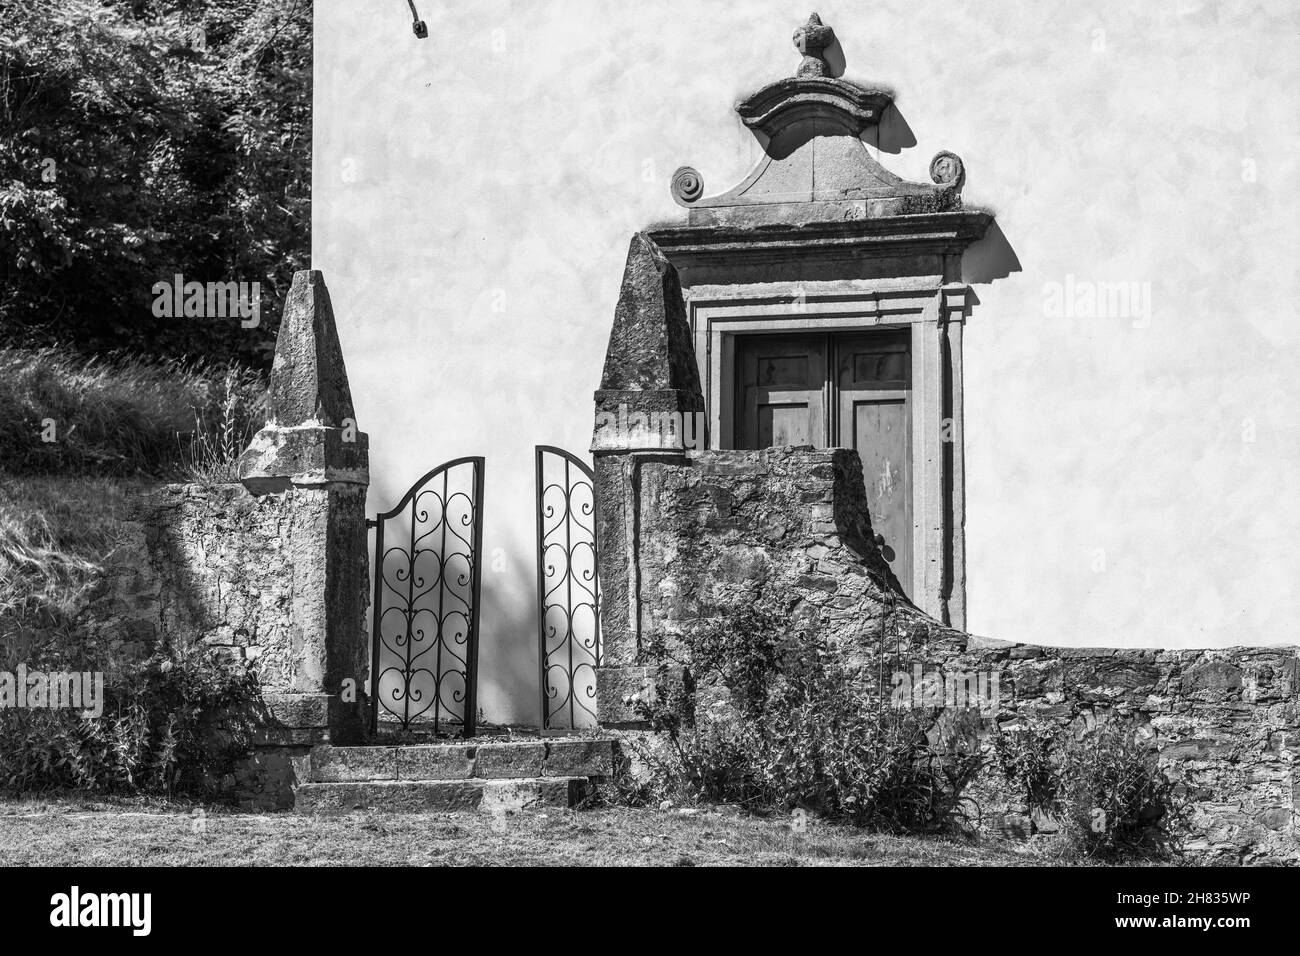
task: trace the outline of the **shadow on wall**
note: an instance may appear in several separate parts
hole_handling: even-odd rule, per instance
[[[918,142],[905,117],[894,103],[883,111],[879,123],[865,130],[861,138],[865,144],[885,153],[898,155],[904,149],[915,147]]]
[[[823,48],[821,55],[825,61],[833,78],[841,78],[845,72],[847,66],[845,53],[839,40],[836,35],[829,45]]]
[[[898,109],[895,102],[882,112],[879,123],[867,129],[861,137],[864,143],[884,153],[895,154],[917,145],[917,140],[906,119]],[[846,56],[839,40],[837,36],[821,53],[833,78],[842,78],[847,68]],[[869,83],[872,88],[881,88],[881,84]]]
[[[1022,271],[1021,263],[995,218],[982,239],[972,245],[966,250],[962,262],[962,281],[969,284],[986,284]],[[895,154],[918,145],[916,138],[906,119],[894,102],[883,112],[880,123],[867,129],[860,137],[865,144],[884,153]]]
[[[995,219],[989,226],[983,238],[969,247],[962,260],[962,281],[969,284],[988,283],[1022,271],[1021,262]]]
[[[539,689],[538,626],[532,608],[521,610],[502,584],[514,576],[536,576],[536,568],[527,563],[512,562],[502,574],[485,573],[481,587],[480,600],[483,608],[491,607],[497,612],[490,629],[481,630],[478,678],[480,709],[488,699],[497,713],[506,713],[510,722],[541,726],[541,709]],[[520,688],[530,688],[532,692],[521,697]]]

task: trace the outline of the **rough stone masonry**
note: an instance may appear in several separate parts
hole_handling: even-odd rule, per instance
[[[251,662],[259,673],[265,717],[254,752],[227,787],[247,804],[263,807],[291,807],[294,786],[306,777],[308,751],[317,743],[357,743],[364,734],[363,686],[368,674],[365,615],[368,604],[368,567],[365,508],[368,468],[367,435],[358,431],[330,299],[320,272],[297,272],[283,314],[269,390],[270,418],[239,461],[239,483],[166,485],[135,502],[124,548],[116,554],[100,596],[86,616],[87,635],[130,655],[146,653],[160,642],[207,647],[225,659]]]
[[[858,454],[845,449],[771,448],[759,451],[692,451],[613,430],[606,412],[612,398],[642,411],[695,409],[701,402],[683,301],[673,267],[643,235],[633,239],[596,407],[595,457],[600,510],[603,658],[597,681],[598,718],[603,728],[634,732],[642,725],[632,695],[653,692],[656,662],[647,651],[654,642],[667,647],[676,661],[686,656],[679,637],[701,619],[726,616],[762,600],[816,631],[829,650],[854,665],[874,665],[887,654],[895,666],[959,674],[993,672],[999,680],[995,706],[960,724],[981,739],[1031,717],[1050,719],[1080,732],[1107,718],[1126,720],[1156,751],[1166,773],[1179,782],[1192,810],[1183,850],[1219,862],[1300,861],[1294,753],[1300,743],[1300,668],[1295,647],[1178,651],[1052,648],[984,640],[945,626],[918,610],[900,589],[874,542]],[[986,826],[1016,835],[1031,835],[1039,824],[1014,796],[986,783],[977,792]]]

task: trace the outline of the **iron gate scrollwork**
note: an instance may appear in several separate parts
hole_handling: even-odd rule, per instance
[[[386,726],[406,731],[431,729],[436,736],[446,724],[459,725],[462,736],[473,736],[476,728],[484,458],[468,457],[445,463],[421,478],[392,510],[368,522],[376,531],[372,639],[371,722],[374,730]],[[392,538],[386,534],[390,522],[396,523]]]
[[[539,655],[543,730],[577,730],[596,725],[595,680],[601,654],[597,552],[597,508],[593,469],[566,451],[549,446],[536,447]]]

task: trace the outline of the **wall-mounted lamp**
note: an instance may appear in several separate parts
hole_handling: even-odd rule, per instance
[[[413,19],[413,30],[417,38],[423,39],[428,37],[428,27],[424,21],[420,19],[413,0],[407,0]]]

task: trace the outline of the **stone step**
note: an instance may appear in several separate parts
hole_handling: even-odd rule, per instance
[[[442,812],[457,811],[508,812],[538,807],[568,808],[577,805],[586,794],[589,782],[587,777],[554,776],[550,777],[494,780],[480,779],[421,781],[384,781],[301,784],[295,794],[295,810],[299,813],[337,813],[355,810],[375,810],[398,813]]]
[[[613,741],[608,739],[565,738],[484,743],[462,742],[442,744],[345,747],[317,746],[311,750],[309,782],[313,784],[534,779],[541,778],[605,777],[612,775],[614,758]]]

